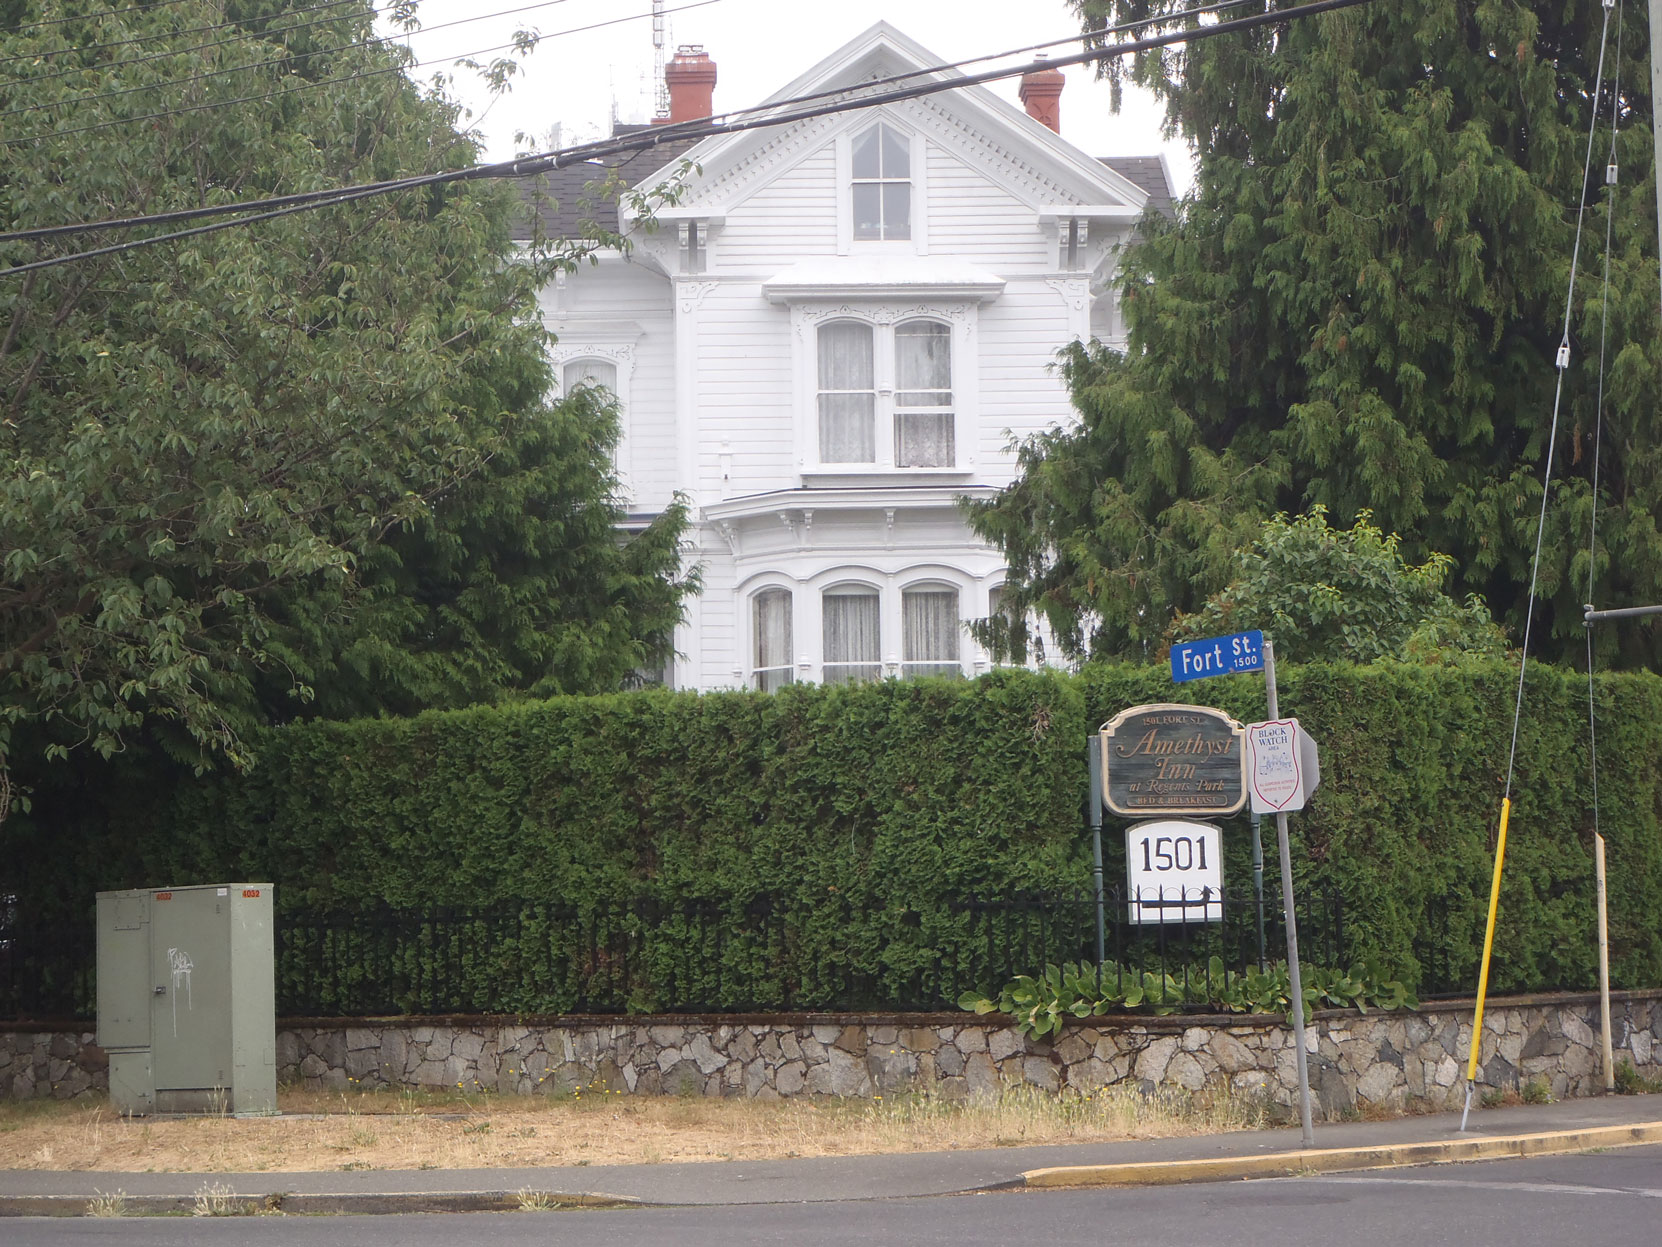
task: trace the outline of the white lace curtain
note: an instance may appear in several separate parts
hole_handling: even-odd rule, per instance
[[[568,361],[563,370],[563,393],[568,394],[578,387],[585,384],[604,387],[615,395],[617,391],[617,366],[612,362],[594,358],[584,358]]]
[[[821,326],[818,332],[819,422],[820,460],[824,463],[875,463],[875,386],[872,326],[852,321],[838,321]]]
[[[938,322],[918,320],[900,323],[895,330],[896,375],[895,418],[895,462],[900,467],[949,467],[955,463],[952,404],[951,328]]]
[[[824,679],[827,684],[880,678],[881,673],[881,647],[879,617],[879,597],[875,590],[834,590],[826,594],[823,600]]]
[[[756,595],[754,600],[755,656],[754,683],[760,691],[770,692],[792,682],[792,596],[786,589],[767,589]]]
[[[948,587],[908,590],[902,597],[903,673],[908,676],[960,674],[960,627],[957,591]]]

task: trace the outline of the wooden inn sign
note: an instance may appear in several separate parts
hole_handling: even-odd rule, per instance
[[[1112,813],[1133,818],[1234,814],[1242,809],[1247,799],[1243,725],[1216,709],[1184,705],[1158,704],[1127,708],[1100,728],[1104,804]]]

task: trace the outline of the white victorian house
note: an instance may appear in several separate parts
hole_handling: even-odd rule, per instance
[[[970,533],[957,500],[991,495],[1015,476],[1011,440],[1072,420],[1071,404],[1051,364],[1070,339],[1122,340],[1113,280],[1120,250],[1147,206],[1170,210],[1161,158],[1093,159],[1055,132],[1062,74],[1046,70],[1023,81],[1026,114],[977,86],[662,148],[610,165],[643,191],[692,160],[683,196],[648,230],[624,218],[632,249],[554,283],[542,297],[563,384],[606,383],[617,395],[625,428],[616,458],[630,513],[644,521],[681,493],[692,503],[691,558],[702,565],[703,588],[676,637],[675,687],[710,689],[986,670],[989,661],[962,624],[996,610],[1004,569],[999,553]],[[942,63],[893,27],[880,22],[788,84],[766,103],[841,89]],[[709,115],[716,66],[698,49],[684,48],[667,70],[674,121]],[[555,174],[545,226],[571,230],[578,186],[602,172],[591,164]]]

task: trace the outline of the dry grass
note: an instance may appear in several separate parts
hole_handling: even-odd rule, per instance
[[[593,1089],[558,1098],[365,1092],[329,1095],[285,1090],[278,1098],[285,1116],[274,1118],[123,1119],[103,1101],[0,1103],[0,1167],[27,1170],[237,1172],[279,1170],[402,1169],[600,1165],[893,1153],[1200,1134],[1266,1125],[1266,1108],[1258,1101],[1163,1092],[1154,1096],[1111,1090],[1084,1098],[1013,1087],[997,1096],[960,1104],[914,1093],[867,1100],[797,1099],[776,1102],[626,1095]]]

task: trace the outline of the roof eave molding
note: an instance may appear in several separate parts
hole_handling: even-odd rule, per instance
[[[1140,216],[1149,196],[1142,187],[1087,154],[982,85],[959,87],[950,93],[959,106],[979,115],[990,125],[1016,132],[1031,158],[1061,184],[1076,188],[1088,204],[1119,200],[1132,210],[1130,220]],[[832,89],[864,60],[886,49],[919,69],[943,64],[943,59],[884,21],[880,21],[814,65],[756,107],[766,108],[803,95]],[[684,162],[700,167],[705,178],[731,155],[742,153],[751,142],[761,142],[764,131],[754,130],[708,137],[671,162],[677,168]],[[667,164],[635,184],[646,189],[664,180],[674,170]],[[958,76],[954,70],[932,75],[937,82]],[[688,186],[696,189],[700,175],[694,175]]]

